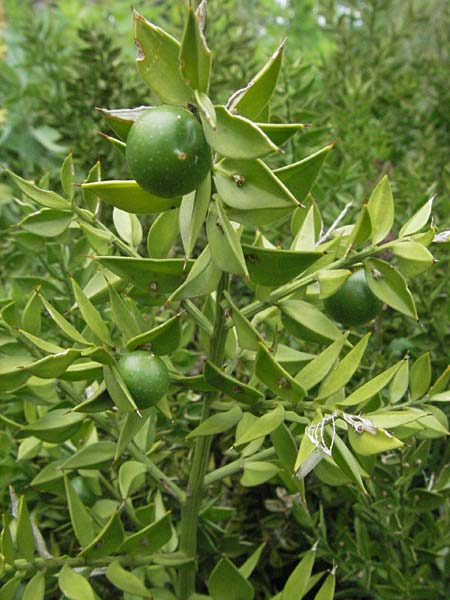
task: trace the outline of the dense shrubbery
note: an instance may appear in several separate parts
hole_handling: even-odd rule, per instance
[[[6,513],[0,548],[8,577],[12,564],[8,535],[16,536],[14,558],[29,560],[32,545],[27,505],[48,546],[36,547],[43,561],[48,551],[54,557],[77,554],[105,525],[112,537],[121,527],[112,511],[118,509],[128,534],[156,521],[157,564],[120,563],[159,592],[155,598],[172,598],[168,590],[175,579],[173,565],[190,558],[190,545],[182,541],[183,556],[174,553],[187,521],[179,529],[179,503],[191,464],[185,464],[191,441],[184,438],[193,425],[199,425],[199,398],[207,385],[200,377],[214,322],[240,314],[225,294],[220,305],[215,296],[199,288],[205,297],[193,303],[190,290],[177,310],[164,302],[179,282],[178,271],[167,275],[161,295],[154,290],[150,299],[130,266],[119,272],[107,255],[160,258],[192,254],[197,259],[207,241],[213,253],[208,268],[213,279],[219,270],[231,270],[233,277],[231,296],[253,322],[238,338],[229,335],[225,349],[226,372],[208,363],[208,382],[224,387],[232,403],[215,400],[213,415],[219,417],[217,433],[213,439],[207,501],[202,506],[198,540],[201,549],[200,580],[205,583],[222,554],[240,566],[256,550],[242,573],[223,565],[220,578],[235,577],[249,598],[246,580],[251,569],[256,598],[269,598],[281,589],[301,557],[317,542],[315,573],[338,566],[335,598],[446,598],[446,574],[449,571],[448,448],[442,436],[448,427],[442,401],[448,399],[448,243],[432,243],[435,231],[424,213],[417,228],[400,229],[434,193],[433,218],[441,230],[449,227],[448,2],[320,2],[314,11],[308,3],[209,1],[207,42],[214,49],[215,65],[209,95],[224,104],[231,93],[251,79],[287,29],[291,32],[283,70],[271,104],[272,121],[310,123],[286,143],[284,156],[268,157],[268,164],[274,169],[324,149],[319,158],[309,158],[312,175],[301,199],[311,211],[296,210],[290,219],[259,221],[259,216],[242,233],[243,254],[228,217],[240,220],[227,203],[212,202],[205,232],[200,229],[210,197],[205,189],[196,200],[205,206],[194,216],[191,199],[182,202],[181,208],[140,219],[99,203],[102,187],[78,189],[73,204],[38,193],[16,177],[23,194],[5,177],[1,186],[1,382],[3,409],[0,437],[2,510]],[[0,94],[4,108],[0,163],[25,178],[38,180],[40,188],[55,189],[70,202],[75,180],[128,179],[120,140],[111,145],[96,132],[114,133],[94,106],[113,109],[157,102],[153,89],[146,91],[131,64],[129,16],[120,3],[107,3],[112,18],[105,20],[103,3],[61,2],[58,9],[30,4],[19,12],[17,3],[7,1],[6,59],[0,67]],[[385,392],[377,392],[359,407],[367,415],[387,406],[396,412],[385,422],[406,445],[373,458],[349,435],[349,447],[360,461],[357,467],[340,446],[341,454],[320,463],[304,482],[291,476],[298,443],[314,415],[306,409],[296,411],[280,385],[288,425],[270,431],[270,440],[254,439],[247,446],[234,445],[254,420],[273,414],[276,404],[266,390],[266,399],[249,410],[237,399],[230,374],[249,385],[243,392],[258,399],[265,388],[273,389],[264,371],[274,367],[263,346],[258,349],[261,366],[253,374],[256,329],[284,368],[316,394],[331,384],[327,374],[342,350],[319,326],[305,329],[285,307],[281,312],[273,279],[288,267],[271,264],[269,276],[253,266],[258,263],[248,244],[275,251],[275,248],[310,250],[310,244],[334,250],[343,272],[317,276],[319,287],[301,285],[293,301],[320,308],[327,293],[348,275],[344,269],[362,259],[377,290],[376,272],[387,263],[370,262],[373,255],[396,265],[408,279],[421,318],[417,324],[409,295],[398,280],[392,284],[399,297],[380,296],[401,312],[386,308],[374,323],[372,337],[359,370],[353,374],[350,390],[374,379],[376,375],[409,354],[409,376],[404,361]],[[133,413],[111,412],[111,399],[100,385],[90,405],[65,414],[85,396],[86,383],[102,381],[120,409],[128,400],[110,366],[110,352],[151,343],[152,350],[164,356],[171,374],[170,402],[165,398],[137,434],[140,422]],[[395,223],[387,229],[379,212],[368,232],[363,205],[387,172],[395,197]],[[152,20],[180,39],[184,21],[183,3],[135,3]],[[64,485],[58,466],[79,456],[80,449],[101,441],[110,470],[97,470],[95,460]],[[19,598],[25,582],[35,572],[13,564],[18,575],[6,584]],[[55,431],[43,434],[32,424],[52,407]],[[233,251],[216,246],[215,222],[226,232]],[[420,431],[407,411],[421,406],[428,414]],[[111,592],[104,576],[90,579],[100,597]],[[366,342],[363,327],[348,338],[360,349]],[[178,232],[179,210],[192,225]],[[344,440],[356,421],[337,426]],[[113,585],[125,579],[119,569],[107,577]],[[69,157],[59,177],[60,161],[71,148],[76,168]],[[352,246],[350,224],[359,223],[358,238]],[[397,234],[418,246],[395,246]],[[56,578],[47,590],[48,598],[58,597]],[[242,470],[235,460],[248,462],[238,486],[235,475]],[[102,568],[101,555],[95,549],[86,552]],[[385,183],[379,194],[389,204],[390,192]],[[216,185],[224,185],[225,173],[216,172]],[[172,508],[176,533],[164,510]],[[332,396],[340,408],[342,387]],[[213,585],[208,589],[214,599],[222,597]],[[62,359],[40,359],[63,351]],[[322,368],[325,385],[313,374]],[[440,262],[432,265],[426,246]],[[76,503],[72,486],[87,508]],[[49,570],[63,565],[52,557]],[[222,368],[223,357],[208,356]],[[338,216],[344,217],[323,237]],[[300,573],[308,581],[305,562]]]

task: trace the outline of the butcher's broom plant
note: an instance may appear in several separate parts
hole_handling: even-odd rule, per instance
[[[428,354],[409,364],[408,355],[367,375],[364,353],[370,342],[372,323],[382,311],[398,311],[407,319],[419,319],[407,279],[421,275],[434,262],[428,247],[436,237],[430,200],[393,233],[395,203],[387,176],[380,180],[352,223],[344,224],[344,214],[332,224],[324,224],[312,191],[332,144],[281,168],[284,143],[302,132],[305,124],[270,122],[270,103],[282,67],[283,43],[248,84],[234,93],[224,106],[208,96],[212,62],[204,31],[206,2],[195,11],[189,6],[181,42],[134,11],[138,71],[159,105],[100,109],[110,130],[104,137],[121,153],[130,173],[129,180],[102,180],[100,164],[94,165],[84,183],[77,182],[71,155],[61,165],[61,191],[48,191],[45,179],[36,185],[11,172],[23,216],[8,240],[10,262],[16,248],[29,257],[16,265],[16,280],[1,301],[1,368],[3,438],[14,458],[6,461],[10,500],[0,539],[2,598],[65,598],[89,600],[123,592],[123,598],[247,600],[257,597],[299,600],[309,593],[321,600],[334,598],[337,562],[326,571],[313,567],[320,544],[303,552],[284,584],[258,580],[258,564],[265,552],[265,539],[255,548],[232,531],[234,507],[225,491],[225,481],[244,488],[281,486],[292,496],[298,521],[308,523],[308,483],[313,473],[326,484],[352,486],[369,508],[375,490],[370,480],[380,456],[403,454],[418,439],[445,436],[448,422],[439,407],[448,397],[449,370],[433,380]],[[282,239],[269,239],[274,222],[289,233]],[[101,221],[111,206],[114,230]],[[154,216],[143,243],[143,228],[150,216]],[[439,505],[441,494],[431,487],[428,491]]]

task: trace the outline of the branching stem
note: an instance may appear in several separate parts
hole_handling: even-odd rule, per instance
[[[209,461],[212,436],[201,436],[196,439],[187,491],[186,500],[183,506],[181,517],[180,550],[187,558],[195,558],[197,551],[197,534],[199,513],[205,485],[205,477]],[[217,289],[215,302],[216,306],[215,322],[210,345],[209,360],[214,364],[219,365],[223,362],[225,341],[227,332],[225,325],[226,318],[221,304],[224,290],[228,289],[229,279],[228,274],[223,273]],[[188,600],[195,590],[195,571],[190,564],[188,568],[181,568],[179,574],[178,596],[179,600]],[[205,421],[209,414],[211,403],[218,398],[219,393],[205,394],[202,410],[201,422]]]

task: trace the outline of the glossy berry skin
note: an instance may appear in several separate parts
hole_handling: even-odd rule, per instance
[[[155,405],[164,396],[169,384],[169,375],[166,367],[163,361],[157,356],[151,353],[143,351],[134,351],[121,356],[117,364],[117,368],[137,406],[141,409],[145,409]]]
[[[206,142],[200,122],[190,111],[181,107],[163,105],[150,108],[135,121],[128,134],[126,146],[126,157],[129,169],[133,177],[142,188],[155,195],[168,198],[183,195],[195,190],[210,171],[212,157],[210,148]]]
[[[373,293],[368,286],[364,270],[356,271],[349,277],[341,288],[332,296],[324,300],[325,309],[330,316],[337,321],[345,326],[358,326],[367,323],[376,317],[380,312],[382,308],[382,303]]]

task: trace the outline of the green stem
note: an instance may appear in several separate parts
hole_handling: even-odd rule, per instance
[[[131,443],[128,449],[135,459],[144,464],[149,473],[159,484],[163,490],[170,493],[182,504],[186,499],[186,496],[185,492],[166,476],[164,472],[141,450],[133,443]]]
[[[187,490],[186,500],[182,509],[180,539],[180,551],[189,558],[195,558],[197,551],[197,533],[199,513],[205,485],[205,477],[209,461],[212,436],[201,436],[196,439],[190,475]],[[221,305],[224,290],[228,289],[229,279],[228,274],[223,273],[217,289],[216,298],[216,314],[210,346],[209,359],[213,364],[219,365],[223,362],[225,341],[227,332],[225,325],[225,316]],[[180,569],[179,575],[179,600],[187,600],[195,592],[195,570],[191,566]],[[201,422],[205,421],[209,414],[210,404],[219,397],[220,392],[205,395],[202,409]]]
[[[58,569],[67,565],[73,568],[87,567],[92,568],[99,568],[106,567],[112,562],[118,560],[123,567],[134,568],[151,564],[153,563],[158,564],[172,563],[176,560],[189,562],[186,558],[181,555],[175,557],[174,553],[169,554],[161,553],[155,553],[151,555],[138,556],[107,556],[103,558],[95,559],[91,559],[80,557],[70,557],[66,556],[47,558],[38,557],[30,560],[22,559],[17,559],[11,564],[5,564],[4,567],[5,572],[26,571],[44,569]]]

